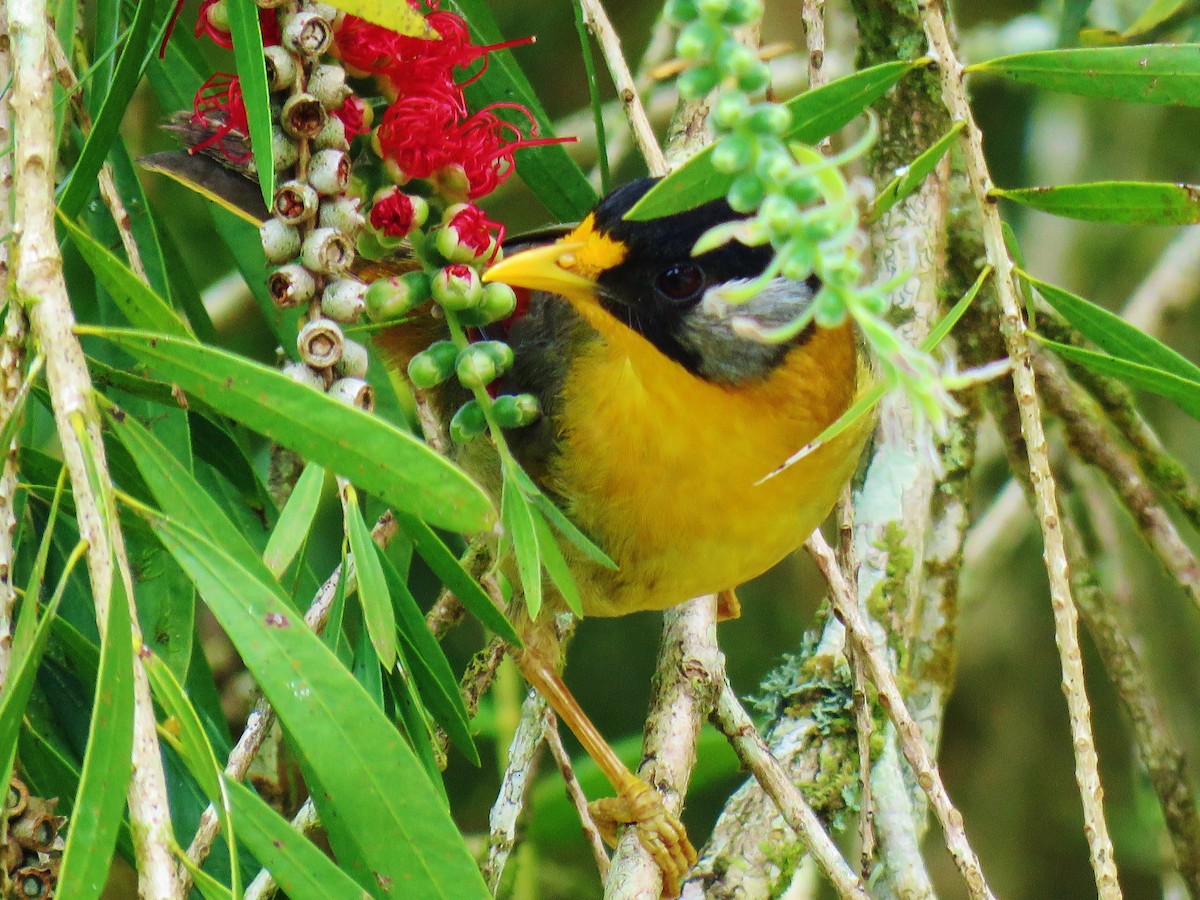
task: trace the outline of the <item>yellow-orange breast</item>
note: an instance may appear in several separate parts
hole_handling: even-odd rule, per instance
[[[614,572],[577,561],[574,565],[588,615],[619,615],[642,609],[661,609],[700,594],[731,588],[761,573],[797,547],[827,515],[854,468],[869,426],[865,421],[765,483],[760,480],[817,435],[846,409],[860,389],[860,367],[852,328],[818,329],[764,381],[732,387],[701,380],[594,307],[580,309],[604,339],[588,345],[572,363],[564,388],[559,454],[548,485],[568,501],[570,515],[621,567]]]

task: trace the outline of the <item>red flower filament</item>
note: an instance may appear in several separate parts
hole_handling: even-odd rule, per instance
[[[190,148],[189,152],[193,153],[215,145],[226,158],[235,163],[242,163],[251,157],[250,152],[234,153],[228,147],[225,138],[233,133],[243,140],[249,131],[247,114],[238,78],[228,73],[215,73],[198,90],[194,100],[192,121],[214,129],[206,139]]]

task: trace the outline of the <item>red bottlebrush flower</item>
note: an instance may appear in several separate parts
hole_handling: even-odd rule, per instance
[[[474,252],[475,256],[482,256],[489,248],[498,247],[503,242],[505,231],[504,225],[487,218],[483,210],[471,203],[463,204],[444,223],[445,228],[454,230],[458,243],[464,245]],[[493,239],[492,229],[496,229],[497,233]]]
[[[194,97],[192,120],[214,129],[209,137],[190,148],[191,154],[217,144],[221,153],[232,162],[241,163],[250,158],[250,152],[236,153],[230,150],[225,138],[233,133],[244,140],[248,134],[248,119],[238,78],[228,73],[216,73],[203,84]]]
[[[410,198],[398,189],[392,189],[379,196],[372,207],[369,216],[370,223],[376,229],[389,237],[402,238],[409,234],[416,223],[414,206]]]
[[[451,142],[458,118],[465,113],[460,96],[445,93],[403,97],[388,108],[377,131],[377,136],[382,157],[394,161],[409,178],[427,178],[440,169],[455,161],[455,145]]]
[[[360,135],[369,132],[373,111],[359,96],[351,94],[346,99],[340,107],[332,113],[343,122],[347,140],[351,140]]]
[[[514,153],[521,148],[576,141],[576,137],[550,138],[537,138],[537,123],[528,109],[516,103],[496,103],[481,110],[459,125],[457,139],[460,149],[457,161],[465,170],[470,185],[468,196],[472,199],[488,194],[507,179],[515,167]],[[500,118],[495,112],[500,109],[510,109],[520,113],[528,120],[530,137],[526,138],[517,126]]]

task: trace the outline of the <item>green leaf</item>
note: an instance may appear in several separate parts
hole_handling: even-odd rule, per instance
[[[1151,0],[1145,8],[1123,33],[1123,37],[1128,39],[1138,37],[1154,30],[1188,7],[1192,5],[1193,0]]]
[[[602,194],[607,195],[612,188],[603,111],[603,102],[600,92],[590,35],[585,22],[581,0],[573,0],[572,4],[577,34],[579,39],[584,69],[592,111]]]
[[[141,660],[156,698],[163,709],[173,720],[174,728],[163,727],[163,736],[179,755],[198,784],[214,805],[228,849],[230,864],[230,893],[236,897],[241,895],[236,835],[228,797],[224,789],[223,766],[219,761],[198,713],[169,666],[157,654],[142,652]]]
[[[250,142],[264,203],[270,208],[275,193],[275,179],[272,134],[273,117],[270,106],[270,97],[266,73],[263,43],[259,20],[259,7],[251,0],[226,0],[237,71],[248,120]]]
[[[480,765],[480,759],[470,729],[470,723],[455,676],[437,639],[433,636],[417,603],[400,573],[381,550],[378,554],[392,601],[405,659],[423,702],[445,730],[448,737],[475,766]]]
[[[308,463],[292,491],[270,536],[263,558],[267,566],[276,577],[281,577],[307,539],[320,502],[326,470],[314,463]]]
[[[950,130],[916,158],[903,172],[898,175],[876,196],[866,220],[868,222],[876,221],[881,215],[906,198],[920,186],[953,144],[959,133],[966,125],[962,122],[956,122]]]
[[[396,664],[396,623],[388,587],[370,531],[363,519],[354,487],[346,484],[345,529],[353,556],[358,582],[358,592],[368,635],[379,662],[387,672]]]
[[[1028,207],[1063,217],[1091,221],[1126,224],[1155,225],[1180,225],[1200,222],[1200,186],[1188,184],[1113,181],[1022,189],[993,189],[990,196],[1008,199]]]
[[[1191,106],[1200,105],[1200,45],[1192,44],[1089,48],[1030,52],[993,59],[968,66],[965,71],[1000,75],[1015,81],[1047,89],[1085,96],[1154,104]]]
[[[155,331],[185,339],[192,339],[191,333],[171,307],[123,263],[76,224],[60,215],[60,221],[67,230],[80,253],[91,268],[98,282],[107,290],[129,321],[137,327]]]
[[[1067,361],[1080,365],[1093,371],[1119,379],[1132,387],[1155,393],[1172,401],[1191,417],[1200,420],[1200,381],[1186,379],[1164,371],[1104,353],[1062,344],[1031,333],[1043,345]]]
[[[24,406],[29,394],[30,389],[38,377],[45,363],[44,355],[39,354],[34,359],[26,372],[19,388],[9,405],[7,416],[0,425],[0,448],[4,448],[2,452],[11,447],[13,437],[22,421]]]
[[[430,782],[439,792],[449,809],[449,802],[434,749],[432,728],[429,718],[407,670],[402,663],[390,674],[388,685],[394,703],[395,717],[400,727],[407,735],[410,743]]]
[[[531,619],[536,619],[542,604],[542,585],[541,562],[537,534],[528,502],[520,490],[511,479],[506,479],[502,491],[501,516],[505,532],[511,543],[517,564],[518,572]]]
[[[402,885],[406,895],[425,897],[487,897],[486,888],[455,825],[412,752],[376,704],[286,602],[276,585],[264,582],[204,536],[150,510],[141,510],[156,534],[190,576],[280,718],[291,744],[317,782],[312,793],[323,823],[339,817],[340,827],[328,829],[335,851],[357,882],[376,892],[383,885]],[[239,834],[258,853],[245,822]],[[242,818],[235,799],[235,817]]]
[[[517,172],[556,220],[563,222],[579,221],[595,206],[598,198],[587,178],[560,143],[518,149],[515,155]],[[530,111],[537,125],[539,137],[551,137],[556,133],[531,84],[508,49],[489,54],[487,69],[479,79],[466,87],[465,92],[471,107],[478,109],[494,103],[517,103]],[[447,0],[449,6],[465,17],[474,42],[480,45],[501,43],[504,39],[484,0]],[[524,122],[518,117],[517,124],[523,126]]]
[[[233,891],[193,863],[187,855],[186,851],[174,844],[172,849],[183,867],[187,869],[192,878],[195,887],[199,892],[204,900],[235,900],[235,895]]]
[[[96,187],[96,180],[112,143],[116,139],[125,111],[135,94],[135,88],[147,63],[147,48],[156,5],[155,0],[144,0],[137,5],[127,39],[98,113],[94,116],[93,123],[77,162],[70,174],[60,195],[59,210],[66,219],[76,219]]]
[[[369,900],[371,894],[361,888],[333,862],[249,789],[239,783],[227,780],[226,785],[239,827],[239,836],[254,855],[272,875],[284,894],[293,900]]]
[[[504,640],[518,647],[522,645],[520,638],[502,611],[498,609],[476,581],[428,525],[415,517],[396,511],[396,518],[400,527],[412,542],[414,547],[439,579],[482,624]]]
[[[1157,369],[1188,381],[1200,382],[1200,367],[1153,337],[1127,322],[1118,315],[1065,290],[1041,281],[1018,269],[1018,276],[1034,288],[1072,327],[1109,354],[1143,366]]]
[[[436,35],[428,25],[423,14],[412,8],[406,3],[400,4],[384,0],[334,0],[331,5],[348,13],[405,36],[433,39],[437,39]]]
[[[134,697],[133,692],[133,651],[129,601],[114,562],[114,572],[101,648],[101,656],[88,740],[79,787],[73,807],[72,824],[67,837],[59,878],[59,890],[63,896],[88,900],[99,897],[104,888],[116,843],[125,803],[125,793],[132,770]]]
[[[833,133],[858,116],[909,72],[928,63],[927,59],[885,63],[857,72],[802,93],[785,104],[792,115],[792,127],[783,138],[787,141],[814,144]],[[674,214],[726,195],[734,177],[718,172],[711,164],[713,149],[711,145],[698,153],[648,191],[625,216],[625,220],[642,221]]]
[[[558,588],[568,606],[577,617],[582,618],[584,614],[582,600],[572,574],[553,534],[542,515],[537,510],[531,510],[531,516],[537,537],[542,564],[553,582]]]
[[[80,328],[81,332],[99,335],[154,366],[162,375],[229,416],[309,459],[331,468],[399,510],[415,514],[440,527],[463,532],[479,532],[489,527],[494,515],[488,496],[473,481],[419,440],[384,421],[295,382],[278,371],[227,352],[163,336],[125,330]]]
[[[524,494],[555,528],[589,559],[597,564],[614,571],[618,569],[617,564],[599,547],[574,525],[549,497],[544,494],[520,466],[512,466],[509,472],[509,477],[516,479]]]

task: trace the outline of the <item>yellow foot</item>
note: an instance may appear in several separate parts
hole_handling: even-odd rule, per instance
[[[639,779],[624,790],[620,796],[600,799],[589,804],[589,810],[601,834],[610,845],[616,846],[617,825],[630,824],[635,827],[640,841],[659,867],[663,878],[662,898],[675,898],[680,894],[682,877],[697,861],[697,855],[681,822],[665,808],[660,795]]]
[[[722,622],[741,617],[741,603],[733,589],[726,589],[717,594],[717,621]]]

